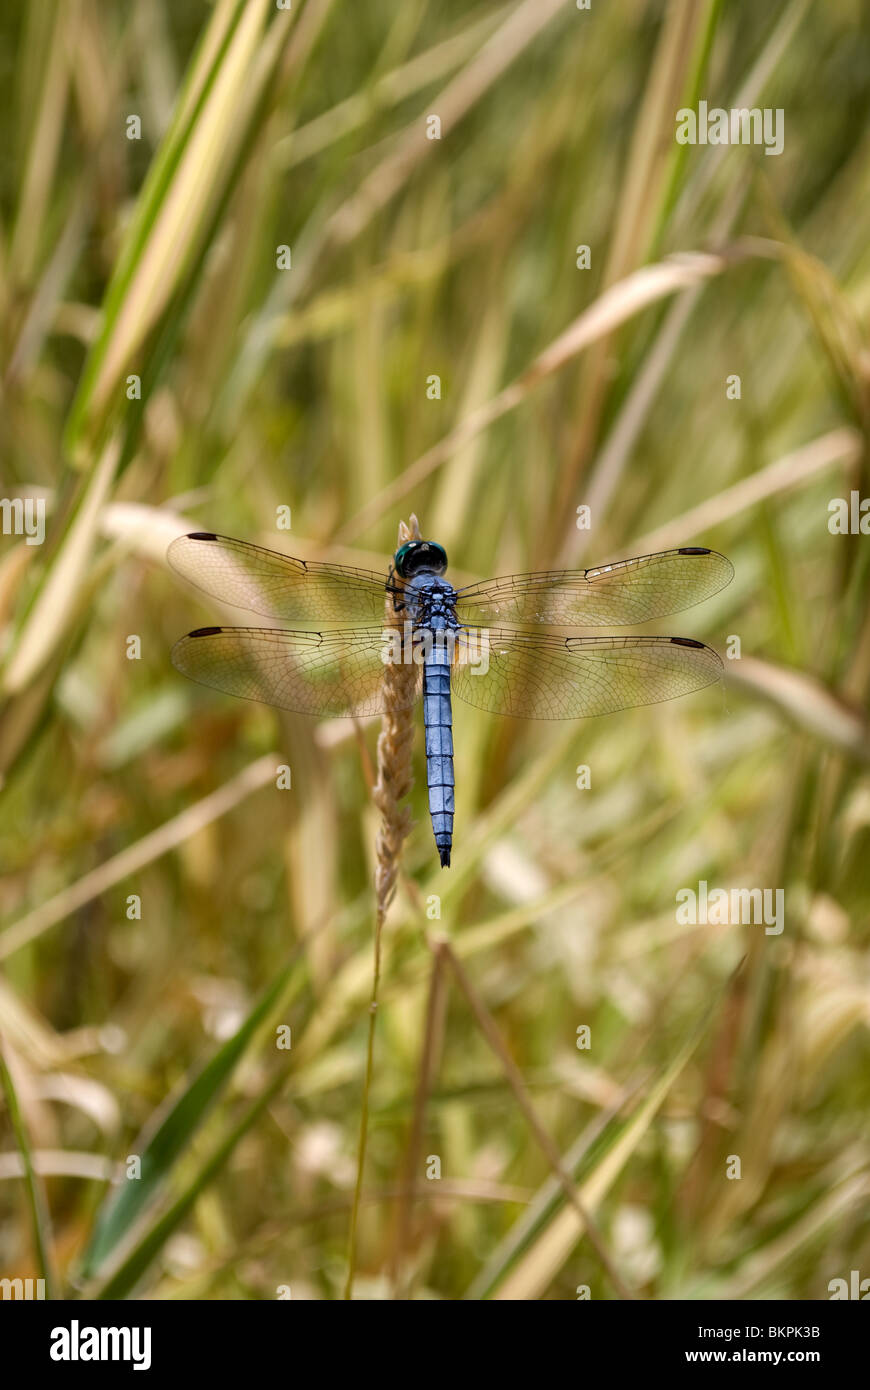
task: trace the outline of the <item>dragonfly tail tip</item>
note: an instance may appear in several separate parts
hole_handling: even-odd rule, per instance
[[[439,848],[440,862],[442,867],[450,867],[451,851],[450,846],[440,846]]]

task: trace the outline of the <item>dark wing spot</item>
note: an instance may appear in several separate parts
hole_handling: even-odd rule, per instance
[[[224,630],[219,626],[207,626],[191,631],[187,636],[192,638],[209,636],[219,634]]]
[[[679,637],[670,638],[671,643],[697,649],[703,649],[705,644],[694,639]]]
[[[712,553],[708,548],[696,547],[683,547],[678,550],[678,553],[684,555],[708,555]]]
[[[217,539],[216,533],[199,532],[195,533],[189,533],[187,537],[188,539],[204,541],[213,541]]]

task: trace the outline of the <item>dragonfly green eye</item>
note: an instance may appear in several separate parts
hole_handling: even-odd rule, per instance
[[[396,553],[394,559],[395,568],[402,578],[408,579],[421,572],[433,572],[439,575],[446,570],[448,561],[445,549],[437,543],[424,541],[410,541],[401,546]]]

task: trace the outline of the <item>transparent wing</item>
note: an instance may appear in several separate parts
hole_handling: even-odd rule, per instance
[[[338,716],[382,714],[388,702],[391,708],[410,707],[419,696],[420,665],[401,666],[392,682],[389,702],[385,693],[385,629],[360,629],[350,632],[313,633],[254,628],[208,627],[191,632],[176,643],[171,653],[174,666],[182,673],[200,683],[237,696],[305,714]]]
[[[383,618],[385,606],[385,577],[370,571],[295,559],[273,551],[213,533],[194,533],[175,539],[166,552],[171,566],[186,580],[219,600],[278,620],[315,623],[376,622]]]
[[[522,574],[483,582],[460,590],[456,612],[463,622],[483,625],[491,622],[536,623],[564,626],[630,625],[682,611],[719,591],[730,582],[734,571],[729,559],[709,549],[686,547],[579,571],[562,571]]]
[[[650,704],[681,696],[717,681],[723,673],[722,661],[715,651],[694,639],[643,636],[571,638],[519,633],[508,630],[465,629],[454,655],[451,680],[454,693],[469,704],[491,712],[523,717],[562,719],[596,716],[635,706]]]

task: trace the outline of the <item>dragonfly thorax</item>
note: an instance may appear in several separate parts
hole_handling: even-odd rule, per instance
[[[436,574],[424,572],[416,575],[407,582],[404,588],[403,597],[407,618],[416,626],[437,628],[458,626],[455,609],[456,603],[456,590]]]

